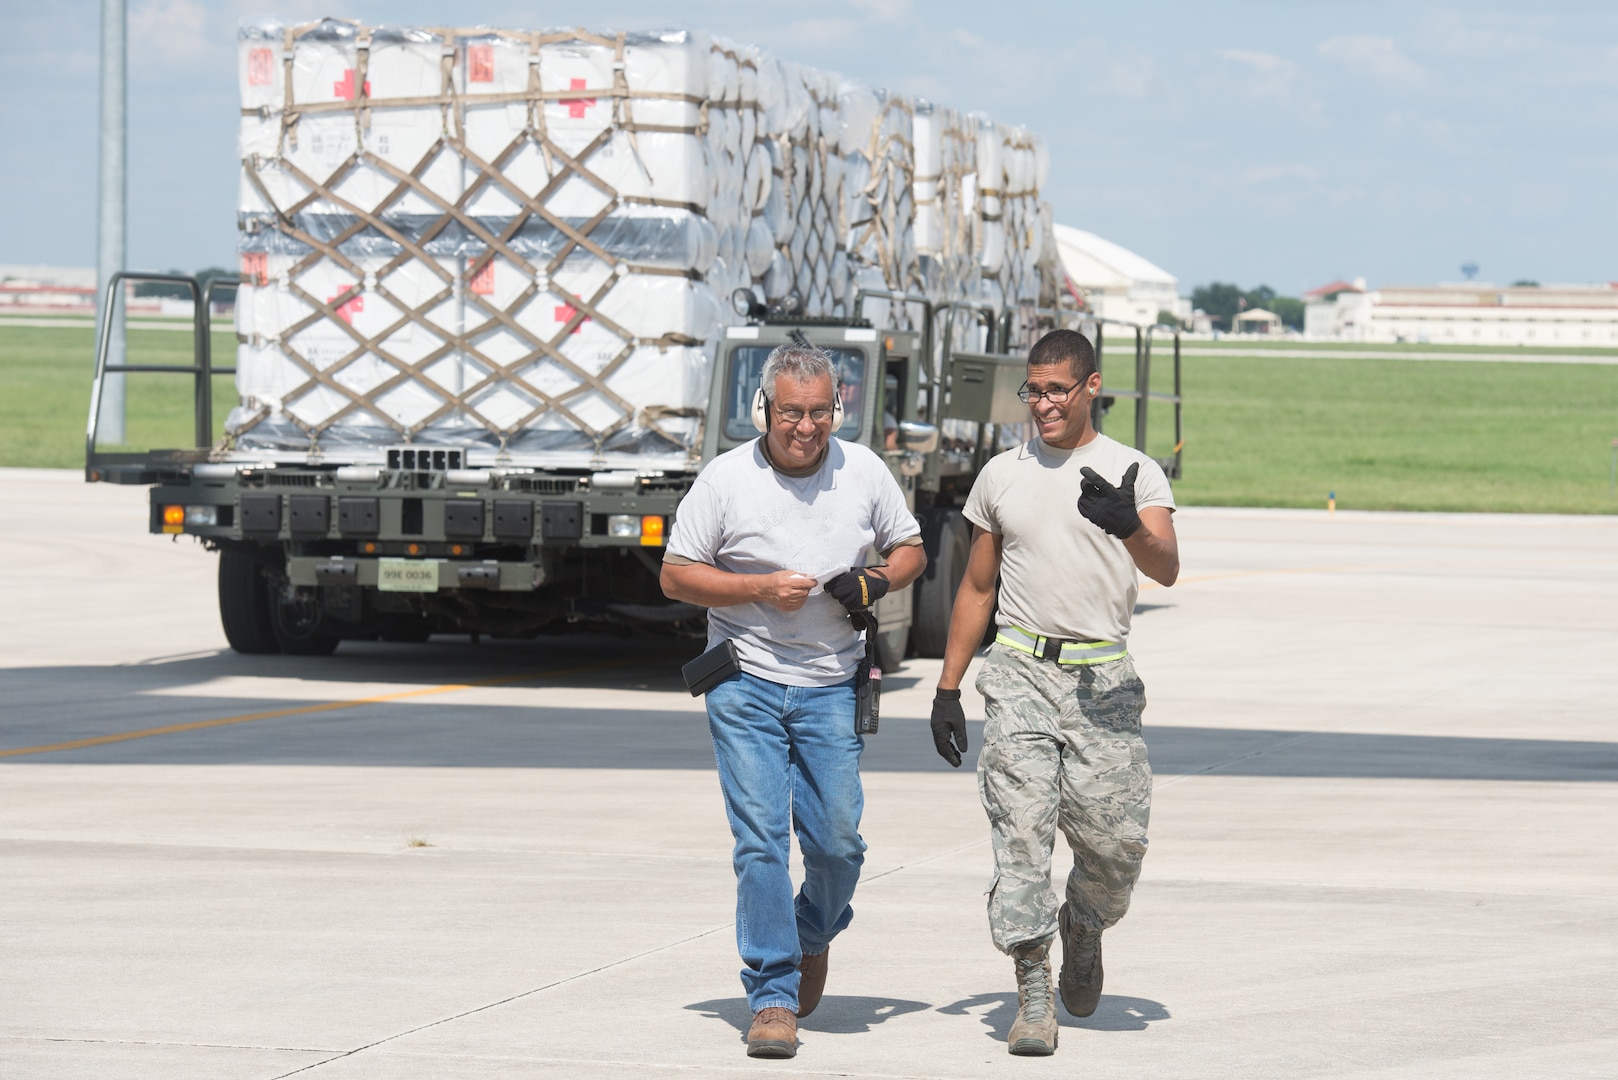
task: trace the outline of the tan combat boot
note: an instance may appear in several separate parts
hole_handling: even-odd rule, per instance
[[[1018,987],[1018,1011],[1008,1036],[1008,1051],[1014,1055],[1043,1056],[1054,1054],[1057,1046],[1058,1025],[1047,942],[1022,946],[1012,952]]]
[[[1104,972],[1102,963],[1101,932],[1084,926],[1073,914],[1069,904],[1063,903],[1059,915],[1060,934],[1063,945],[1063,959],[1059,979],[1060,995],[1064,1006],[1074,1017],[1088,1017],[1095,1012],[1101,996]]]
[[[754,1016],[747,1038],[747,1056],[762,1058],[791,1058],[795,1056],[797,1045],[797,1019],[792,1010],[782,1007],[768,1007],[761,1010]]]

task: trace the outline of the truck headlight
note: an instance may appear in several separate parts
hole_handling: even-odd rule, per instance
[[[218,525],[218,508],[212,504],[204,506],[186,506],[184,514],[184,523],[189,526],[205,526],[212,527]]]
[[[609,536],[615,538],[637,538],[641,536],[641,519],[639,515],[621,514],[608,515],[607,522],[607,531]]]

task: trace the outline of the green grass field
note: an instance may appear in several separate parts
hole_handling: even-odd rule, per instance
[[[1175,493],[1182,504],[1323,508],[1331,491],[1342,509],[1595,513],[1618,513],[1618,499],[1608,491],[1612,443],[1618,436],[1618,365],[1405,360],[1367,356],[1350,359],[1283,358],[1234,353],[1184,358],[1184,473]],[[1150,416],[1148,450],[1159,457],[1169,453],[1174,440],[1171,408],[1154,403]],[[1106,432],[1126,442],[1133,438],[1134,405],[1121,400],[1105,419]],[[1108,351],[1103,377],[1110,387],[1132,387],[1133,363]],[[1170,366],[1154,357],[1154,390],[1170,389]]]
[[[1323,507],[1330,491],[1343,509],[1618,513],[1618,501],[1608,489],[1612,439],[1618,438],[1618,365],[1399,360],[1379,358],[1373,348],[1355,360],[1265,357],[1258,348],[1184,359],[1185,427],[1184,476],[1175,489],[1183,505]],[[0,326],[0,466],[81,467],[92,360],[90,329]],[[136,448],[191,445],[190,377],[132,374],[129,386],[129,441]],[[182,332],[135,329],[129,332],[130,362],[190,364],[190,337]],[[1174,442],[1171,411],[1160,403],[1152,407],[1149,451],[1165,456]],[[1133,380],[1128,354],[1108,348],[1104,372],[1109,387],[1128,388]],[[1105,419],[1107,433],[1127,442],[1133,437],[1133,407],[1122,400]],[[221,425],[235,398],[229,378],[215,379],[215,425]],[[228,330],[216,334],[214,349],[219,363],[232,363],[235,339]],[[1154,354],[1155,390],[1169,387],[1169,367],[1162,351]]]
[[[0,326],[0,467],[82,467],[94,357],[93,330],[85,326],[44,327]],[[127,448],[190,447],[194,442],[192,411],[192,375],[127,374]],[[129,329],[127,363],[192,365],[192,335],[168,330]],[[216,435],[237,398],[230,377],[214,377],[213,409]],[[214,333],[213,352],[216,363],[234,366],[235,334],[229,329]],[[125,449],[104,443],[102,450]]]
[[[1407,342],[1401,343],[1363,343],[1308,341],[1284,338],[1268,341],[1261,339],[1223,337],[1217,340],[1183,339],[1183,347],[1189,350],[1226,352],[1256,355],[1276,351],[1340,352],[1349,351],[1368,354],[1387,353],[1444,354],[1462,356],[1469,354],[1559,355],[1618,356],[1618,347],[1581,347],[1570,345],[1533,346]],[[1115,354],[1125,357],[1133,355],[1133,336],[1121,334],[1106,341],[1106,355],[1110,360]],[[1172,353],[1172,339],[1159,334],[1154,340],[1154,357]]]

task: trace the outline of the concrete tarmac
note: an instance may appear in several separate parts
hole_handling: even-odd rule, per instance
[[[0,1034],[0,1078],[159,1080],[713,1076],[1301,1078],[1609,1078],[1618,1069],[1618,519],[1189,509],[1178,515],[1185,571],[1174,589],[1143,589],[1130,648],[1148,688],[1147,737],[1157,778],[1150,850],[1131,914],[1106,937],[1107,990],[1094,1017],[1064,1018],[1053,1059],[1010,1058],[1003,1042],[1015,1006],[1011,964],[990,945],[982,907],[990,856],[972,774],[938,761],[925,728],[937,661],[912,661],[888,682],[882,729],[865,752],[867,865],[852,926],[833,946],[829,986],[792,1062],[745,1058],[729,843],[702,712],[677,684],[687,646],[604,636],[522,643],[345,644],[332,658],[239,657],[225,649],[214,604],[212,554],[145,534],[144,490],[82,485],[74,473],[12,470],[0,478]]]

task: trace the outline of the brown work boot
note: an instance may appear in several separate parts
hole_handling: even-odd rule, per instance
[[[1053,1054],[1057,1047],[1058,1027],[1047,942],[1022,946],[1012,952],[1018,987],[1018,1011],[1008,1036],[1008,1051],[1012,1055],[1045,1056]]]
[[[747,1056],[761,1058],[791,1058],[795,1056],[797,1043],[797,1020],[792,1011],[783,1007],[768,1007],[759,1011],[754,1017],[747,1036]]]
[[[799,966],[800,982],[798,993],[799,1003],[796,1015],[800,1018],[807,1017],[816,1008],[822,996],[829,966],[829,947],[816,955],[803,955]]]
[[[1063,950],[1063,958],[1059,979],[1060,996],[1065,1008],[1075,1017],[1088,1017],[1096,1011],[1102,991],[1104,973],[1102,961],[1101,932],[1084,926],[1074,915],[1069,904],[1064,903],[1060,910],[1059,921]]]

